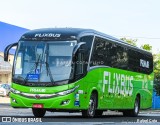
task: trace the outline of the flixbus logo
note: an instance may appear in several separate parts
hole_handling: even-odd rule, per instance
[[[104,71],[103,82],[103,94],[106,91],[105,88],[106,85],[108,85],[108,93],[114,93],[124,95],[122,94],[132,95],[133,91],[133,86],[132,82],[133,80],[133,76],[125,75],[126,74],[113,73],[106,71]]]
[[[48,33],[39,33],[34,35],[36,36],[34,37],[60,37],[61,35],[62,34],[58,34]]]
[[[140,60],[140,66],[145,68],[149,68],[149,61],[148,61],[141,59]]]
[[[46,89],[40,89],[36,88],[32,88],[31,87],[30,92],[46,92]]]

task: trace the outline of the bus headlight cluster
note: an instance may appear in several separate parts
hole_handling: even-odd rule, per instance
[[[79,88],[79,85],[71,89],[64,91],[56,93],[58,95],[65,95],[69,94],[73,92],[78,88]]]
[[[11,92],[16,94],[20,94],[21,92],[12,88],[10,90]]]

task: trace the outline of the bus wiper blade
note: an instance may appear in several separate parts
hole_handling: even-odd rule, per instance
[[[33,71],[33,67],[34,69],[35,70],[36,70],[38,66],[41,54],[40,53],[37,60],[34,64],[34,65],[31,69],[27,74],[25,78],[22,77],[20,78],[23,78],[23,84],[26,84],[28,81],[28,74]],[[34,68],[34,67],[35,67],[36,68]]]
[[[18,76],[17,78],[13,78],[14,80],[14,82],[22,84],[25,84],[25,78],[21,77],[23,76]]]
[[[55,83],[53,79],[53,76],[52,76],[50,68],[48,62],[46,60],[45,65],[46,63],[47,76],[49,74],[51,82],[53,83],[51,84],[55,84]]]
[[[37,69],[39,62],[41,54],[39,54],[37,61],[35,63],[35,69]]]

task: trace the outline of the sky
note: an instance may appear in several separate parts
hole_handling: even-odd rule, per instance
[[[139,47],[144,44],[150,44],[153,48],[153,53],[160,52],[160,0],[0,0],[0,21],[15,25],[29,29],[49,28],[60,27],[86,28],[94,29],[112,36],[119,38],[125,37],[133,39],[138,39],[137,44]]]

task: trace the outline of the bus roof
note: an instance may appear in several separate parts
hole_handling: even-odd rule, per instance
[[[22,35],[23,36],[19,39],[21,40],[28,39],[32,38],[30,39],[37,39],[48,38],[53,39],[51,38],[57,39],[55,38],[59,37],[63,39],[71,39],[76,38],[82,35],[89,34],[95,35],[95,34],[102,37],[109,39],[117,43],[127,46],[131,48],[133,48],[141,52],[143,52],[147,54],[152,55],[151,53],[145,50],[139,48],[135,46],[131,45],[126,42],[124,42],[124,41],[111,36],[101,32],[91,29],[74,28],[45,28],[41,29],[31,30]]]

